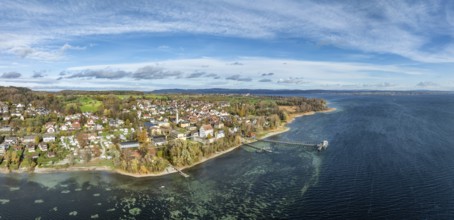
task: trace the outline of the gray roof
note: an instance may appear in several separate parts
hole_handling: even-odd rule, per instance
[[[124,142],[120,143],[120,148],[124,149],[125,148],[132,148],[139,147],[139,142],[134,141],[130,141],[128,142]]]

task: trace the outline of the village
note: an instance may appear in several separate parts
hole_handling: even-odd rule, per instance
[[[264,116],[232,114],[232,107],[230,101],[171,100],[158,103],[149,99],[136,99],[133,105],[121,110],[121,114],[132,115],[136,117],[124,120],[104,114],[97,114],[93,112],[83,112],[68,114],[35,106],[31,103],[13,103],[6,101],[0,102],[0,118],[1,122],[0,131],[0,166],[12,170],[32,171],[36,167],[67,167],[96,160],[101,160],[114,167],[121,167],[125,170],[144,173],[160,171],[167,168],[169,162],[161,163],[160,169],[150,169],[137,167],[132,169],[127,168],[131,161],[124,162],[120,160],[140,159],[140,149],[146,148],[145,151],[151,155],[147,160],[155,162],[158,157],[162,158],[166,156],[175,158],[175,154],[169,156],[169,147],[174,146],[176,142],[188,142],[202,146],[214,145],[219,141],[225,148],[241,142],[241,138],[255,138],[258,132],[278,127],[281,123],[281,119],[276,114]],[[181,164],[171,160],[172,165],[187,165],[200,159],[200,155],[196,158]],[[229,138],[230,142],[223,140]]]

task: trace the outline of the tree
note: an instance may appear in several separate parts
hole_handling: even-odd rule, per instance
[[[84,161],[87,163],[91,161],[92,156],[91,155],[91,151],[89,149],[85,149],[83,152],[82,156]]]
[[[141,166],[140,164],[140,173],[143,174],[147,174],[149,172],[146,166],[142,164]]]
[[[130,165],[131,170],[133,173],[137,173],[139,169],[139,162],[138,160],[134,158],[131,162],[131,167]]]
[[[146,130],[147,129],[142,129],[138,132],[138,136],[137,138],[140,143],[148,143],[149,141],[148,134]]]
[[[87,135],[84,133],[78,133],[76,136],[76,138],[79,144],[82,148],[86,147],[88,144]]]

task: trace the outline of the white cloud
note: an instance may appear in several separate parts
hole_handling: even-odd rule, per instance
[[[97,78],[93,73],[100,73],[113,79],[120,79],[123,84],[139,79],[144,82],[148,80],[175,85],[170,88],[176,88],[190,86],[212,87],[217,84],[227,87],[235,87],[235,83],[242,83],[248,88],[259,88],[263,83],[263,73],[274,73],[266,76],[266,83],[273,84],[273,88],[295,88],[299,89],[310,88],[337,88],[337,85],[350,85],[357,88],[371,87],[379,89],[401,89],[396,83],[404,79],[414,85],[428,74],[427,70],[412,67],[395,65],[379,65],[348,62],[330,62],[287,59],[276,59],[256,57],[243,57],[232,59],[204,58],[163,60],[139,63],[110,64],[89,66],[76,66],[65,69],[67,79],[74,75],[78,76]],[[381,72],[386,72],[386,78],[381,79]],[[234,62],[240,62],[244,65],[230,65]],[[377,79],[383,80],[383,83],[376,83]],[[81,73],[90,73],[90,75],[77,75]],[[119,77],[112,78],[112,74]],[[379,72],[372,75],[371,72]],[[123,73],[118,75],[119,70]]]
[[[89,35],[133,33],[141,32],[146,33],[171,33],[178,32],[250,38],[304,38],[323,45],[327,44],[342,48],[354,49],[367,52],[396,54],[414,60],[424,62],[454,62],[454,43],[448,42],[444,45],[433,45],[434,38],[441,36],[454,37],[454,32],[450,31],[454,20],[452,10],[440,1],[368,1],[345,2],[296,1],[288,0],[276,1],[266,0],[259,3],[238,0],[220,1],[183,1],[179,2],[157,1],[137,1],[132,2],[91,1],[65,1],[49,4],[31,1],[3,1],[0,10],[1,36],[16,36],[8,40],[0,39],[0,49],[19,56],[36,59],[51,60],[59,59],[62,55],[57,48],[49,48],[54,39],[72,39]],[[61,48],[70,49],[69,44]]]
[[[87,47],[73,46],[67,43],[66,43],[59,49],[63,52],[67,50],[85,50],[86,48]]]
[[[290,78],[283,79],[279,79],[277,82],[277,83],[290,84],[301,84],[308,83],[304,81],[302,77],[288,77]]]
[[[434,82],[428,81],[421,81],[423,82],[419,82],[416,86],[421,87],[434,87],[438,86],[438,84]]]

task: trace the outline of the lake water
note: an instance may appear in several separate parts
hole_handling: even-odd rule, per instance
[[[259,153],[248,147],[243,147],[188,170],[189,178],[185,178],[177,174],[160,177],[138,179],[105,172],[82,172],[47,174],[20,174],[0,175],[0,219],[91,219],[150,219],[187,218],[224,219],[251,218],[266,219],[274,218],[301,219],[454,219],[454,95],[423,95],[417,96],[325,96],[337,111],[299,118],[290,125],[291,131],[269,138],[274,140],[316,142],[326,139],[330,141],[329,150],[319,153],[298,146],[257,142],[256,147],[273,147],[273,153]]]

